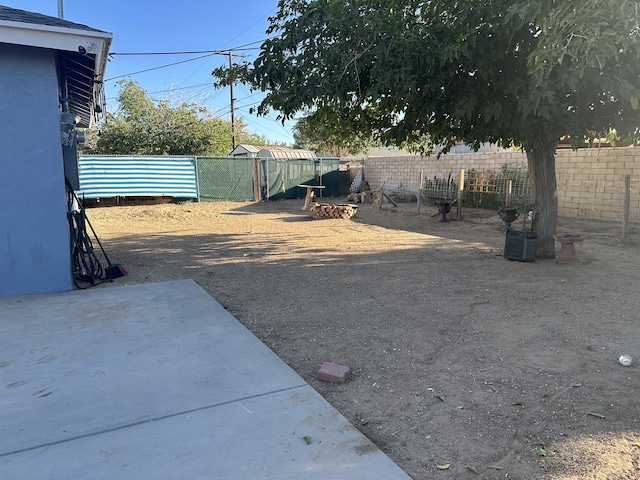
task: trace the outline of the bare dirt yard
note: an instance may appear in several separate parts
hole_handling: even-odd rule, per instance
[[[414,479],[640,479],[640,250],[638,243],[619,244],[620,224],[561,218],[557,233],[584,234],[585,241],[576,245],[578,263],[560,264],[551,259],[524,263],[503,258],[505,236],[496,211],[465,210],[463,220],[440,223],[433,207],[424,207],[419,215],[415,205],[361,205],[353,220],[314,220],[302,209],[302,199],[260,203],[189,203],[88,209],[88,215],[113,262],[125,265],[131,275],[96,288],[188,278],[193,279],[297,372]],[[327,360],[349,366],[354,374],[344,385],[317,381],[318,368]],[[617,359],[624,352],[638,358],[632,367],[621,366]]]

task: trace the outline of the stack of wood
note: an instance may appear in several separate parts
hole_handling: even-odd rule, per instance
[[[351,204],[338,204],[316,203],[310,208],[312,218],[317,219],[330,218],[351,219],[357,212],[358,206]]]

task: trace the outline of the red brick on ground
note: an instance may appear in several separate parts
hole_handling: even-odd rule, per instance
[[[351,371],[349,367],[331,362],[327,362],[323,364],[318,372],[318,379],[329,382],[336,383],[344,383],[350,375]]]

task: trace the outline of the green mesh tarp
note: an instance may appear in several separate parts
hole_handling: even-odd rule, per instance
[[[339,159],[260,159],[262,176],[261,181],[263,198],[273,199],[282,198],[300,198],[305,196],[307,190],[296,185],[322,185],[326,188],[316,192],[317,196],[330,197],[339,195],[338,171]]]
[[[282,198],[303,198],[307,190],[296,186],[301,184],[314,185],[322,185],[326,188],[316,192],[317,196],[328,197],[339,195],[339,158],[323,159],[310,159],[234,158],[197,157],[198,194],[201,201],[225,200],[248,201],[255,199],[254,185],[260,188],[260,198],[264,200]],[[254,173],[257,177],[254,182]]]
[[[197,170],[199,197],[201,201],[223,200],[244,201],[250,201],[254,199],[253,164],[253,158],[227,158],[197,157]]]

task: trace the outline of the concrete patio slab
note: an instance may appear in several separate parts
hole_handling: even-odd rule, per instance
[[[23,479],[230,479],[259,478],[356,479],[364,478],[409,479],[407,475],[346,420],[291,369],[191,280],[0,299],[0,478]]]

